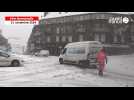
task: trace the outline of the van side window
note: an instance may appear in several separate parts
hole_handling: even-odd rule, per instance
[[[68,54],[74,54],[74,48],[68,48],[67,51]]]
[[[85,52],[85,48],[69,48],[67,51],[68,54],[84,54]]]
[[[82,54],[85,53],[85,48],[78,48],[80,49],[76,49],[76,53],[78,54]]]

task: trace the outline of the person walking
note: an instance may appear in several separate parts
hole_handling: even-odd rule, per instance
[[[104,48],[100,50],[97,55],[98,69],[99,72],[98,73],[99,76],[103,76],[104,69],[107,63],[107,56]]]

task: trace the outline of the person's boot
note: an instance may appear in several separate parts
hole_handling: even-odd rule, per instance
[[[100,70],[98,73],[99,77],[101,74]]]
[[[100,76],[103,76],[103,72],[102,70]]]
[[[103,76],[103,72],[101,71],[99,71],[99,76]]]

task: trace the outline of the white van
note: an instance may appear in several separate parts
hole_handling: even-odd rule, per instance
[[[47,50],[41,50],[40,52],[36,52],[35,55],[35,56],[39,56],[42,57],[40,56],[45,57],[43,56],[48,57],[49,55],[49,51]]]
[[[76,42],[67,44],[64,49],[63,49],[61,54],[60,55],[59,60],[60,64],[67,63],[71,63],[76,64],[89,66],[93,65],[97,65],[96,54],[97,54],[99,50],[103,48],[103,46],[100,42],[96,41],[86,41],[82,42]]]

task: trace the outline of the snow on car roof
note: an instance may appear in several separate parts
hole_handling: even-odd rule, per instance
[[[66,16],[79,15],[83,14],[96,13],[107,13],[120,14],[134,14],[134,12],[49,12],[45,17],[45,19],[52,18],[62,17]]]
[[[96,44],[103,45],[98,41],[83,41],[81,42],[75,42],[67,44],[66,47],[76,45],[86,45],[91,43],[92,44]]]

